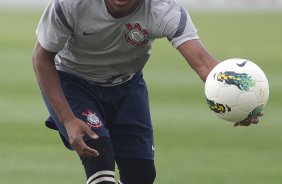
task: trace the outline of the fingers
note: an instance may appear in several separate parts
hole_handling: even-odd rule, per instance
[[[259,117],[261,117],[265,114],[263,112],[260,112]]]
[[[243,120],[244,121],[236,122],[234,125],[234,127],[241,126],[248,126],[252,124],[258,124],[259,122],[259,118],[263,116],[265,114],[262,112],[260,112],[255,118]]]
[[[95,157],[99,156],[99,154],[97,150],[91,148],[86,145],[82,138],[80,139],[74,140],[72,144],[72,146],[80,156],[93,157],[91,156]]]
[[[82,138],[82,135],[75,143],[76,149],[75,149],[80,156],[86,156],[90,157],[92,156],[96,157],[100,155],[99,154],[97,150],[91,148],[86,145]],[[88,126],[83,126],[83,134],[85,134],[89,136],[89,137],[93,139],[97,139],[100,137],[92,131]]]
[[[93,139],[97,139],[100,137],[92,131],[87,125],[84,129],[85,134],[89,136],[89,137]]]
[[[84,141],[83,138],[84,135],[88,135],[88,136],[93,139],[97,139],[100,137],[92,131],[83,121],[77,119],[75,122],[71,122],[73,123],[71,127],[70,125],[68,128],[69,143],[80,156],[85,156],[89,157],[93,156],[95,157],[99,156],[99,155],[98,151],[87,146]]]
[[[258,124],[259,123],[259,119],[257,118],[253,119],[244,120],[239,122],[236,122],[234,125],[234,127],[241,126],[248,126],[252,124]],[[261,116],[264,114],[260,115]]]

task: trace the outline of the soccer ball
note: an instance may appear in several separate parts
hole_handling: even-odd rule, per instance
[[[205,83],[205,93],[208,105],[210,109],[214,112],[221,118],[228,121],[234,122],[238,122],[240,121],[258,117],[262,111],[268,100],[269,94],[269,86],[267,78],[263,71],[254,63],[245,59],[233,58],[221,62],[215,66],[208,76]]]

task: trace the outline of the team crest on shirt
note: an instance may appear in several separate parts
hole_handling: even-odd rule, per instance
[[[100,120],[96,114],[97,113],[90,111],[92,110],[89,110],[85,111],[81,114],[86,117],[87,123],[91,129],[93,126],[94,128],[98,128],[103,126],[102,122]]]
[[[141,24],[137,23],[133,24],[130,23],[126,24],[126,26],[127,30],[125,35],[126,41],[133,45],[137,47],[145,45],[148,43],[148,33],[146,29],[141,26]]]

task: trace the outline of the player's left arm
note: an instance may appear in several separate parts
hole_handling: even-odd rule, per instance
[[[199,39],[193,39],[195,40],[190,40],[183,43],[179,46],[177,48],[180,53],[181,53],[188,63],[194,70],[199,76],[203,81],[205,81],[209,73],[219,62],[219,61],[209,54],[207,50],[203,45]]]
[[[175,48],[181,53],[188,63],[194,70],[205,83],[207,77],[210,72],[219,62],[219,61],[209,54],[207,50],[201,42],[197,34],[197,30],[194,25],[190,16],[187,11],[184,7],[176,3],[172,3],[169,8],[162,7],[162,12],[165,12],[162,25],[164,36],[168,36],[167,37]],[[245,120],[234,124],[236,126],[247,126],[253,124],[257,124],[259,121],[258,116],[257,118]],[[175,12],[179,12],[179,16],[175,16]],[[175,24],[176,21],[179,24]]]
[[[177,48],[189,64],[195,71],[204,82],[210,72],[219,62],[219,61],[209,54],[207,50],[203,45],[199,39],[194,39],[196,40],[190,40],[183,43],[178,47]],[[251,119],[249,119],[238,122],[235,123],[234,126],[248,126],[252,124],[256,124],[259,123],[259,117],[263,116],[263,112],[258,117]]]

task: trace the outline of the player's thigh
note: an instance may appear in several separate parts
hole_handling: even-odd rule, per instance
[[[128,91],[125,98],[123,99],[118,108],[116,119],[114,121],[111,125],[109,130],[112,140],[114,151],[116,157],[131,158],[150,159],[154,159],[153,131],[150,113],[148,95],[147,88],[145,82],[141,76],[131,87]]]

